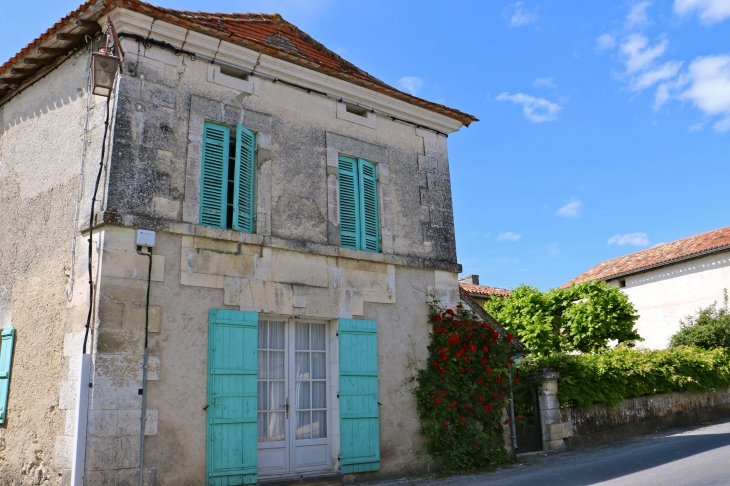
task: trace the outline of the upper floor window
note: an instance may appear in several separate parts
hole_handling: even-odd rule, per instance
[[[205,121],[203,139],[200,205],[200,224],[208,226],[233,229],[253,233],[256,215],[254,202],[255,184],[255,133],[239,125],[234,128]]]
[[[380,233],[378,207],[377,182],[377,169],[375,164],[362,159],[340,155],[338,161],[339,205],[340,227],[340,243],[342,247],[378,252],[380,251]]]

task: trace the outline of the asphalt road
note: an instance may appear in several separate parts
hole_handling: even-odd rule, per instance
[[[674,429],[599,446],[564,453],[533,456],[511,467],[488,473],[456,476],[441,479],[427,478],[382,482],[382,486],[400,485],[417,486],[475,486],[479,485],[500,486],[585,486],[590,485],[613,486],[730,486],[730,418],[703,425]]]

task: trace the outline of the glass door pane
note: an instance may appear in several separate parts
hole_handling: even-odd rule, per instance
[[[296,398],[295,406],[296,420],[296,440],[327,438],[327,434],[326,361],[326,326],[322,324],[314,324],[297,322],[295,330],[295,376]]]
[[[287,399],[285,374],[286,368],[285,341],[285,322],[259,321],[258,369],[258,442],[282,441],[286,439],[286,409]]]

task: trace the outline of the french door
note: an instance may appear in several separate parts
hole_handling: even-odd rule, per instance
[[[328,326],[322,323],[302,321],[298,319],[280,320],[259,320],[258,333],[258,469],[259,477],[327,472],[331,470],[332,463],[329,436],[329,385]]]

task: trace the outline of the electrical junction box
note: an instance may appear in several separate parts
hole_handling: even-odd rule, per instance
[[[136,245],[139,246],[147,247],[151,248],[155,246],[156,238],[156,233],[153,231],[145,230],[139,229],[141,230],[137,230],[136,239]]]

